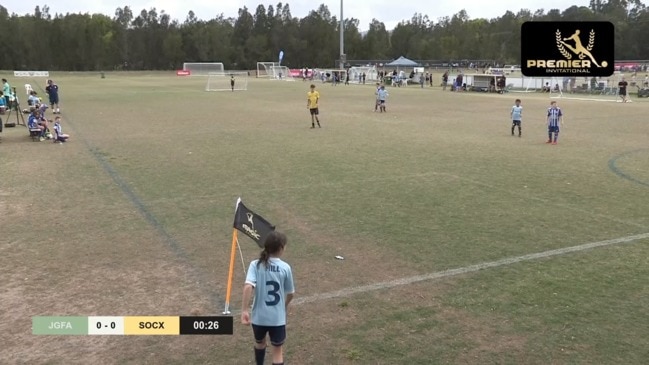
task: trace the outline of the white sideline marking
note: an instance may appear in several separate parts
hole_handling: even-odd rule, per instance
[[[455,276],[474,272],[490,268],[506,266],[524,261],[528,261],[582,251],[595,248],[636,241],[649,238],[649,233],[641,234],[606,240],[530,254],[477,264],[464,267],[436,272],[366,285],[347,288],[326,293],[316,294],[300,298],[297,298],[293,301],[294,305],[306,304],[324,300],[349,296],[354,294],[363,293],[412,284],[420,282]]]
[[[617,100],[613,99],[601,99],[591,98],[593,99],[585,98],[571,97],[553,96],[555,97],[551,97],[551,99],[574,100],[585,101],[590,101],[609,102],[618,102]]]

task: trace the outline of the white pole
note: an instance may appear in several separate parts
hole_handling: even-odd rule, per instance
[[[345,67],[344,50],[344,27],[343,6],[343,0],[341,0],[340,3],[340,53],[341,65],[341,69]]]

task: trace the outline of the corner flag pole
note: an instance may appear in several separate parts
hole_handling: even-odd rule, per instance
[[[233,235],[231,247],[231,255],[230,259],[228,279],[227,284],[225,304],[225,308],[223,314],[228,315],[231,313],[229,309],[233,278],[234,272],[235,258],[235,254],[237,242],[237,237],[238,233],[235,227],[233,230]],[[241,203],[241,198],[238,198],[235,208],[235,215],[238,208],[240,201]]]

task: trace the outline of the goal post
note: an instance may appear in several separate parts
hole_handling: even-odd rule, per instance
[[[269,67],[278,66],[279,66],[279,63],[275,62],[257,62],[257,72],[256,77],[261,78],[268,78],[272,76],[269,73]]]
[[[618,83],[625,77],[621,72],[616,72],[609,77],[590,77],[562,78],[556,77],[552,79],[551,85],[553,85],[552,90],[550,94],[550,98],[557,99],[614,102],[622,102],[619,93]],[[627,102],[632,102],[628,95],[628,86],[627,88]]]
[[[224,73],[213,73],[208,75],[205,91],[246,91],[247,89],[249,76],[248,72],[235,72],[229,71]]]
[[[292,76],[290,71],[288,67],[282,66],[273,65],[271,66],[265,66],[270,78],[275,80],[288,81],[296,81]]]
[[[223,63],[217,62],[187,62],[183,64],[183,71],[190,71],[190,76],[209,76],[213,74],[225,74],[225,71]]]
[[[350,68],[349,69],[350,83],[360,83],[364,82],[362,77],[365,73],[365,82],[374,82],[379,81],[378,71],[375,66],[355,66]]]

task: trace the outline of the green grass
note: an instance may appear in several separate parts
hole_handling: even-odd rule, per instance
[[[250,329],[235,323],[234,337],[33,337],[30,332],[31,315],[153,315],[218,314],[223,309],[234,205],[237,197],[290,236],[286,260],[293,264],[299,297],[602,240],[649,232],[646,126],[646,102],[635,98],[633,104],[559,100],[567,121],[558,146],[545,145],[544,113],[549,103],[547,96],[534,94],[492,95],[442,92],[439,88],[389,88],[388,114],[373,113],[373,86],[332,86],[320,84],[322,129],[311,130],[305,100],[308,83],[250,79],[249,91],[206,93],[203,78],[180,78],[164,73],[142,74],[115,73],[102,80],[97,74],[53,74],[60,86],[65,130],[73,136],[65,146],[31,142],[22,127],[5,130],[0,139],[0,213],[4,221],[0,243],[0,271],[7,289],[0,296],[10,310],[0,316],[1,357],[12,363],[110,363],[247,364],[252,360]],[[640,364],[649,356],[646,277],[648,239],[630,243],[490,269],[470,274],[294,306],[288,322],[287,363],[304,364]],[[508,112],[515,97],[524,99],[523,138],[509,136]],[[238,257],[232,305],[238,309],[243,271]],[[246,262],[257,256],[256,245],[244,237],[240,241]]]

